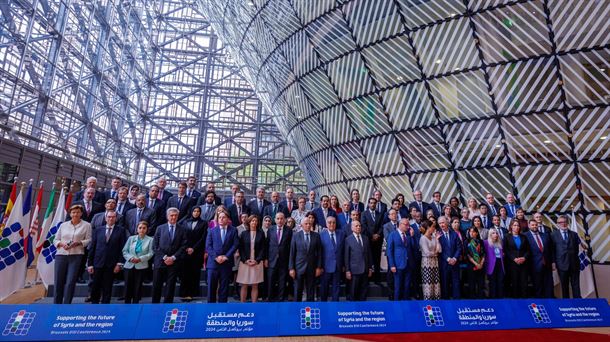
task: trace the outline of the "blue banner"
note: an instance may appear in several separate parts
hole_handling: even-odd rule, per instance
[[[103,340],[202,338],[295,336],[304,335],[330,335],[444,331],[492,330],[539,328],[610,327],[610,307],[605,299],[587,299],[565,300],[533,299],[515,300],[496,300],[414,301],[390,302],[382,301],[360,302],[340,302],[229,304],[153,304],[127,305],[122,304],[100,305],[83,304],[65,305],[0,305],[0,326],[3,341]]]

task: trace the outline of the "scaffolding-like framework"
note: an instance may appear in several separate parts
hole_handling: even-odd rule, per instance
[[[278,190],[290,185],[300,192],[305,192],[305,181],[291,153],[271,119],[210,26],[193,1],[169,0],[57,0],[0,0],[0,125],[2,137],[81,164],[145,184],[152,184],[161,174],[174,182],[195,174],[201,183],[216,181],[220,189],[228,189],[231,183],[239,183],[248,192],[261,185]]]

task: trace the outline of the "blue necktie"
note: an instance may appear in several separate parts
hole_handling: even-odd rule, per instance
[[[171,225],[169,227],[170,238],[172,242],[174,239],[174,227],[175,226]]]
[[[221,228],[221,240],[223,244],[224,244],[226,233],[225,228]]]
[[[332,244],[334,249],[336,249],[336,247],[335,234],[333,233],[331,233],[331,238]]]

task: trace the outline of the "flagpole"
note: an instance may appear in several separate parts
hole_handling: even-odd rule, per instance
[[[32,247],[34,255],[34,259],[31,264],[30,267],[35,269],[35,272],[34,279],[28,283],[31,285],[33,284],[36,285],[41,284],[41,280],[39,280],[39,276],[38,269],[36,266],[37,264],[38,256],[35,252],[36,246],[37,243],[40,238],[41,231],[40,230],[40,225],[38,225],[37,230],[36,237],[36,241],[29,241],[32,245]],[[40,180],[39,183],[39,190],[43,188],[44,180]],[[39,212],[42,207],[42,201],[39,208],[38,207]],[[37,216],[41,213],[37,212],[36,214]],[[44,188],[42,191],[44,192]],[[38,196],[38,192],[37,194],[37,198]],[[36,219],[38,218],[33,218]]]

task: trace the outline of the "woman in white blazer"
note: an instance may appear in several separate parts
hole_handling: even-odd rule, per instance
[[[129,237],[122,251],[125,261],[124,267],[125,273],[125,285],[126,289],[125,300],[125,304],[138,303],[141,297],[141,291],[144,273],[148,267],[148,262],[153,256],[153,238],[147,235],[148,225],[147,221],[140,221],[137,227],[137,234]]]

